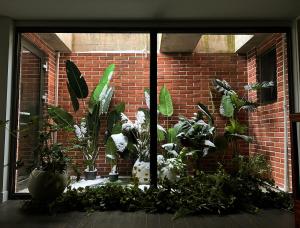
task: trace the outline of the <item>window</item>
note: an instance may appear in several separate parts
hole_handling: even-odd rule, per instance
[[[258,57],[259,70],[258,79],[259,82],[268,81],[272,81],[274,82],[274,86],[269,88],[265,88],[259,91],[258,93],[258,97],[261,104],[266,104],[274,102],[277,100],[277,72],[276,55],[276,51],[275,47],[270,50],[264,53],[259,56]]]

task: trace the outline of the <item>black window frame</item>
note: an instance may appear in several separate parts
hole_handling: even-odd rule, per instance
[[[283,25],[273,26],[259,26],[254,22],[254,26],[246,22],[232,23],[228,26],[222,22],[215,22],[215,23],[199,21],[165,21],[161,22],[153,21],[109,21],[88,23],[84,22],[44,22],[38,23],[37,22],[16,22],[15,33],[14,58],[14,68],[12,86],[12,101],[11,124],[12,129],[16,129],[18,124],[15,112],[17,109],[19,95],[17,91],[19,78],[18,70],[20,66],[19,61],[20,37],[22,33],[103,33],[146,33],[150,34],[150,98],[151,98],[150,113],[150,183],[153,188],[157,187],[157,138],[157,50],[157,34],[162,33],[194,33],[217,34],[231,34],[236,33],[240,34],[259,33],[285,33],[287,36],[288,50],[288,62],[289,66],[288,70],[289,82],[289,98],[290,112],[293,113],[294,107],[294,89],[292,85],[293,80],[292,67],[292,31],[290,26],[283,22]],[[14,192],[15,183],[13,176],[15,172],[15,163],[16,147],[15,139],[11,136],[10,143],[10,167],[9,184],[10,188],[9,195],[9,199],[27,199],[31,196],[27,193],[18,193]]]
[[[265,105],[269,104],[276,103],[278,98],[277,91],[277,52],[276,47],[275,45],[270,48],[257,56],[257,82],[271,81],[270,80],[263,77],[267,76],[262,73],[264,71],[263,67],[267,67],[263,65],[263,58],[266,58],[270,53],[275,52],[275,57],[274,61],[275,73],[273,77],[274,86],[270,88],[266,88],[257,91],[257,95],[258,101],[261,105]],[[266,97],[269,96],[269,93],[271,93],[270,97]]]

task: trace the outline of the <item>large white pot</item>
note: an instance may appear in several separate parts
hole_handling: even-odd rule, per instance
[[[33,199],[41,201],[51,201],[55,199],[57,197],[63,192],[67,185],[68,180],[67,175],[64,171],[64,173],[56,173],[44,171],[36,169],[34,169],[31,173],[29,177],[28,184],[28,189]]]
[[[149,184],[150,182],[150,162],[139,161],[141,160],[139,159],[138,158],[134,164],[132,172],[133,178],[137,178],[139,182],[139,184]]]

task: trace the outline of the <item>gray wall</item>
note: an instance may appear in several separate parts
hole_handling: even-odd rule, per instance
[[[13,21],[8,18],[0,17],[0,54],[0,120],[9,120],[10,116],[11,104],[11,82],[12,76],[13,36]],[[5,128],[0,128],[0,202],[7,200],[8,194],[9,153],[9,138],[10,136],[8,126]]]

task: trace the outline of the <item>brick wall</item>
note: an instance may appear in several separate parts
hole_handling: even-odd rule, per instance
[[[19,109],[23,114],[20,114],[19,123],[20,121],[20,128],[18,149],[17,160],[21,160],[24,164],[24,168],[18,170],[18,175],[22,176],[27,174],[25,167],[32,165],[34,160],[33,152],[33,148],[37,147],[37,132],[38,128],[33,129],[29,132],[27,131],[23,132],[23,127],[29,120],[29,116],[24,113],[34,116],[38,115],[40,111],[39,100],[39,94],[41,81],[40,74],[40,59],[28,51],[23,49],[21,56],[20,70],[21,74],[20,87],[20,105]]]
[[[196,105],[199,101],[207,106],[215,118],[215,124],[217,128],[217,134],[223,134],[226,123],[226,119],[219,114],[219,109],[221,94],[215,93],[212,84],[212,80],[216,78],[225,79],[238,93],[242,95],[244,91],[243,86],[247,83],[246,60],[245,56],[239,56],[235,54],[207,54],[203,53],[195,54],[178,54],[162,54],[158,55],[158,92],[163,85],[166,85],[172,95],[174,108],[174,114],[171,118],[160,117],[159,122],[164,126],[170,127],[178,122],[178,116],[183,115],[189,118],[198,110]],[[203,158],[202,167],[206,169],[215,169],[217,164],[216,161],[222,159],[223,155],[219,153]],[[240,154],[248,154],[248,145],[240,140]],[[243,113],[240,118],[243,123],[247,124],[247,113]],[[224,158],[226,160],[231,159],[232,155],[228,150]]]
[[[248,77],[248,82],[253,83],[257,81],[257,56],[274,46],[276,47],[277,67],[277,101],[273,103],[265,105],[259,107],[257,111],[249,115],[249,133],[255,137],[255,142],[250,145],[250,153],[261,153],[266,155],[272,167],[272,174],[276,183],[279,187],[283,187],[284,183],[284,127],[283,100],[284,96],[283,89],[284,85],[286,89],[287,115],[289,114],[288,105],[288,87],[287,60],[287,56],[283,57],[282,41],[283,42],[287,42],[282,39],[282,34],[275,34],[259,46],[249,52],[247,57]],[[289,165],[289,173],[291,177],[291,170],[289,130],[288,128],[288,143]],[[256,92],[249,92],[249,99],[256,100],[257,96]],[[283,81],[283,62],[285,62],[286,73],[285,76],[285,81]],[[287,125],[289,129],[289,120]],[[286,44],[283,44],[286,48]]]
[[[74,113],[72,107],[66,84],[67,78],[65,71],[65,61],[69,59],[73,61],[78,67],[85,78],[91,93],[102,76],[103,72],[108,65],[114,63],[116,67],[111,83],[114,88],[114,95],[112,100],[111,107],[120,102],[125,102],[125,113],[133,122],[135,119],[135,115],[139,107],[146,107],[144,99],[144,89],[149,87],[150,78],[149,77],[149,58],[142,54],[98,53],[73,53],[71,54],[63,53],[60,58],[59,81],[59,105],[63,107],[70,112]],[[99,156],[96,162],[96,166],[100,175],[107,175],[110,171],[110,165],[105,162],[105,148],[103,144],[104,134],[106,130],[106,117],[104,116],[101,121],[100,138],[100,149]],[[121,160],[119,166],[120,174],[131,174],[132,164],[126,161]],[[70,153],[77,164],[83,168],[83,157],[81,151],[74,151]],[[75,115],[78,121],[84,114],[86,110],[82,107],[84,103],[80,102],[81,108]],[[84,104],[88,105],[88,100],[86,100]]]
[[[183,115],[190,118],[197,110],[196,106],[197,102],[201,102],[209,106],[212,111],[212,103],[210,94],[211,80],[214,78],[221,78],[225,79],[235,88],[241,92],[240,88],[247,82],[246,73],[246,58],[230,54],[197,54],[189,55],[177,54],[167,55],[159,54],[158,61],[158,91],[165,84],[169,90],[173,98],[174,108],[174,114],[171,118],[160,117],[159,122],[166,127],[170,127],[174,124],[178,122],[178,116]],[[66,85],[66,78],[64,62],[68,59],[74,61],[84,75],[90,89],[95,87],[105,67],[112,63],[116,63],[116,70],[111,83],[115,90],[114,96],[112,102],[112,106],[121,101],[126,102],[126,108],[125,112],[129,117],[134,119],[134,115],[139,107],[145,107],[144,97],[143,92],[144,88],[149,88],[149,59],[141,54],[120,54],[75,53],[71,54],[62,54],[60,59],[59,100],[59,104],[63,107],[72,112],[71,104]],[[97,162],[97,167],[101,174],[107,174],[110,169],[110,165],[105,163],[105,158],[103,140],[103,136],[106,128],[105,117],[101,123],[101,128],[100,153]],[[215,115],[219,133],[224,133],[222,132],[227,121],[218,114],[218,109],[220,96],[213,98],[216,104]],[[121,162],[120,167],[120,172],[130,174],[132,165],[127,162]],[[71,153],[77,163],[82,165],[82,153],[75,151]],[[248,145],[242,144],[241,151],[246,154],[248,153]],[[243,114],[242,118],[245,123],[247,120],[247,116]],[[76,115],[79,119],[83,113],[79,111]],[[205,167],[209,164],[209,160],[205,160]],[[232,157],[228,154],[228,158]]]

